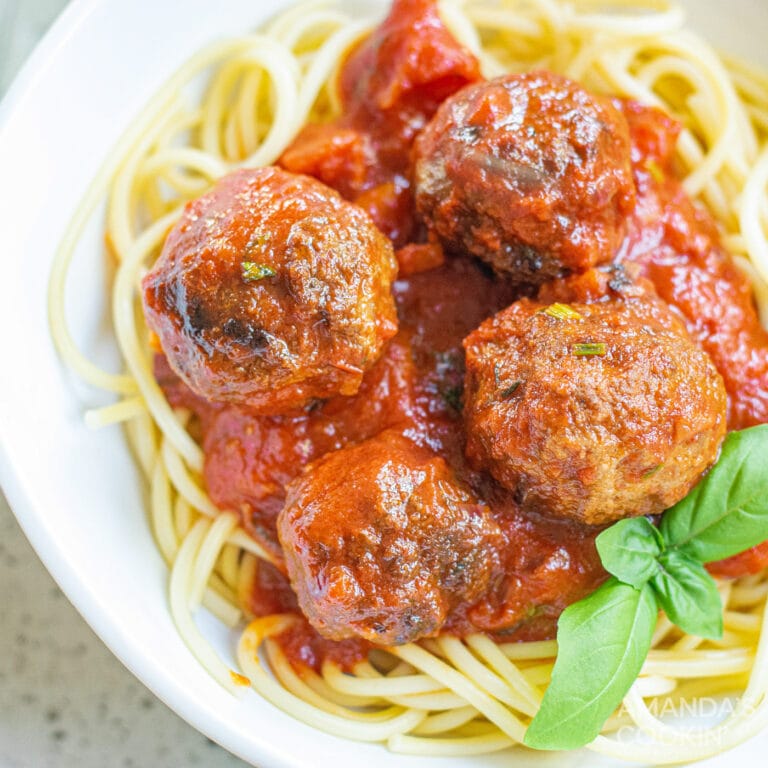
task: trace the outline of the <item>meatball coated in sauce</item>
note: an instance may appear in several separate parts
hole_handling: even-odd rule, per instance
[[[245,405],[256,411],[274,413],[304,405],[309,399],[356,393],[365,371],[375,363],[386,341],[397,331],[397,318],[390,287],[397,268],[391,245],[362,210],[316,180],[272,168],[237,171],[221,180],[209,193],[189,204],[168,237],[161,256],[143,282],[145,315],[150,326],[157,334],[171,366],[196,394],[209,399]]]
[[[415,144],[416,206],[426,222],[448,249],[468,252],[483,259],[514,283],[537,285],[558,276],[611,260],[625,233],[624,219],[634,206],[634,189],[630,160],[630,142],[626,120],[609,100],[589,93],[574,82],[547,72],[506,76],[466,87],[445,101]]]
[[[395,431],[385,431],[375,438],[327,455],[308,467],[306,472],[289,486],[286,504],[278,519],[278,531],[292,585],[304,614],[319,632],[332,640],[356,636],[381,644],[400,644],[437,633],[455,605],[476,600],[488,585],[502,537],[488,510],[459,482],[444,460]]]
[[[658,514],[684,497],[716,459],[726,428],[726,395],[721,377],[707,355],[692,343],[680,321],[658,298],[629,281],[623,272],[604,275],[596,271],[547,287],[543,294],[560,302],[568,297],[585,298],[596,303],[550,304],[523,298],[482,325],[465,340],[467,368],[465,416],[468,434],[467,453],[471,463],[488,470],[503,485],[513,491],[522,509],[570,518],[589,524],[603,524],[630,516]]]

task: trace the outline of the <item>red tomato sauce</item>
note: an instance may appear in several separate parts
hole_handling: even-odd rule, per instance
[[[723,377],[729,397],[729,428],[736,430],[768,422],[768,332],[761,326],[749,282],[722,246],[715,221],[707,211],[693,203],[686,194],[673,168],[673,155],[680,126],[660,111],[625,102],[624,111],[629,121],[633,144],[633,168],[638,192],[636,209],[629,222],[630,230],[619,258],[639,264],[645,276],[650,279],[659,295],[682,315],[692,336],[709,355]]]
[[[282,157],[279,163],[289,171],[315,176],[366,210],[380,228],[399,247],[411,241],[417,233],[410,189],[410,148],[416,136],[434,114],[441,102],[463,86],[480,78],[479,64],[473,55],[458,44],[440,20],[434,0],[396,0],[389,15],[377,29],[350,54],[341,71],[339,86],[343,115],[331,124],[306,126]]]
[[[350,54],[339,77],[344,115],[332,124],[306,127],[280,159],[286,169],[313,175],[364,207],[400,250],[400,277],[394,288],[401,328],[377,364],[366,375],[358,395],[314,402],[302,411],[272,416],[256,415],[241,407],[209,403],[191,393],[173,374],[162,356],[156,357],[155,375],[173,405],[187,407],[196,415],[192,427],[205,452],[204,479],[213,502],[223,509],[237,510],[247,531],[274,555],[278,568],[261,562],[247,606],[254,615],[300,611],[284,571],[274,523],[285,499],[285,486],[314,458],[394,427],[441,455],[490,508],[507,542],[486,594],[475,604],[457,609],[443,631],[459,635],[482,630],[501,640],[527,640],[553,637],[558,615],[569,604],[591,592],[606,577],[594,545],[595,527],[521,514],[512,496],[488,476],[471,470],[464,457],[465,438],[461,416],[464,371],[463,338],[487,318],[521,296],[475,261],[462,258],[445,259],[438,245],[426,242],[413,210],[409,178],[412,141],[447,96],[480,77],[478,62],[449,35],[430,0],[396,0],[389,18]],[[721,246],[713,219],[686,196],[673,168],[672,158],[679,127],[659,111],[623,102],[633,141],[633,167],[639,202],[619,258],[639,264],[662,298],[679,311],[695,339],[711,356],[724,378],[730,399],[730,427],[736,429],[768,421],[768,335],[759,324],[749,285]],[[295,666],[319,669],[326,658],[349,670],[371,647],[362,640],[335,642],[324,639],[303,619],[280,637],[281,646]],[[768,544],[712,567],[718,575],[737,576],[768,565]]]

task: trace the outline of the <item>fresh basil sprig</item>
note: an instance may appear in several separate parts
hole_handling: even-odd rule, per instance
[[[714,639],[722,635],[722,607],[716,584],[702,564],[732,556],[768,540],[768,424],[729,434],[717,463],[687,497],[664,513],[659,529],[646,518],[625,519],[605,530],[595,539],[603,565],[612,577],[588,597],[568,607],[558,620],[558,654],[550,682],[539,710],[526,732],[524,744],[537,749],[572,749],[591,743],[637,678],[649,650],[659,608],[686,633]]]

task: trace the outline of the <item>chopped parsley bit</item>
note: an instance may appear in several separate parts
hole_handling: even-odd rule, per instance
[[[463,371],[463,356],[461,350],[451,349],[450,350],[435,352],[434,357],[436,365],[436,373],[440,378]]]
[[[507,399],[513,395],[519,388],[523,384],[522,380],[516,380],[501,392],[501,399]]]
[[[607,350],[606,344],[602,342],[596,343],[582,343],[574,344],[573,349],[573,354],[577,356],[601,356],[606,354]]]
[[[316,411],[322,407],[324,403],[324,400],[319,398],[311,398],[308,402],[304,407],[305,413],[312,413]]]
[[[658,183],[662,183],[665,179],[665,175],[663,171],[657,162],[652,159],[646,160],[645,166],[647,170],[653,179]]]
[[[608,283],[609,288],[613,291],[619,293],[623,291],[623,289],[632,284],[632,280],[627,275],[625,266],[622,264],[616,264],[610,268],[611,277]]]
[[[651,477],[663,468],[664,464],[661,463],[647,471],[642,475],[642,479],[646,479]]]
[[[557,320],[572,320],[579,319],[583,316],[567,304],[558,303],[554,303],[540,311],[543,313]]]
[[[463,408],[462,401],[463,388],[459,386],[455,386],[440,391],[440,395],[447,405],[460,414]]]
[[[241,263],[242,269],[242,276],[245,281],[249,282],[256,281],[269,277],[273,277],[276,273],[274,269],[264,264],[248,261],[244,261]]]

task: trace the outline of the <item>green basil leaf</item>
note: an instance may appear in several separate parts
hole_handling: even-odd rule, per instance
[[[676,547],[702,562],[717,561],[741,552],[768,540],[768,424],[729,434],[724,443],[718,462],[692,492],[663,515],[660,528],[667,547]]]
[[[652,588],[647,583],[640,591],[612,578],[586,598],[568,607],[558,621],[558,653],[551,681],[543,698],[541,707],[526,732],[524,744],[537,749],[573,749],[586,745],[598,735],[604,723],[617,707],[637,677],[648,653],[657,618],[657,604]]]
[[[714,580],[701,563],[682,552],[675,550],[670,550],[663,553],[659,558],[660,569],[651,582],[655,590],[659,604],[670,620],[688,634],[714,639],[722,637],[723,629],[723,609],[720,597]]]
[[[242,272],[243,281],[250,282],[258,281],[268,277],[272,277],[276,275],[276,271],[268,265],[250,261],[245,261],[241,262]]]
[[[657,559],[663,548],[663,542],[657,528],[645,517],[620,520],[599,534],[596,539],[596,545],[604,568],[621,581],[638,589],[652,578],[659,570]]]

